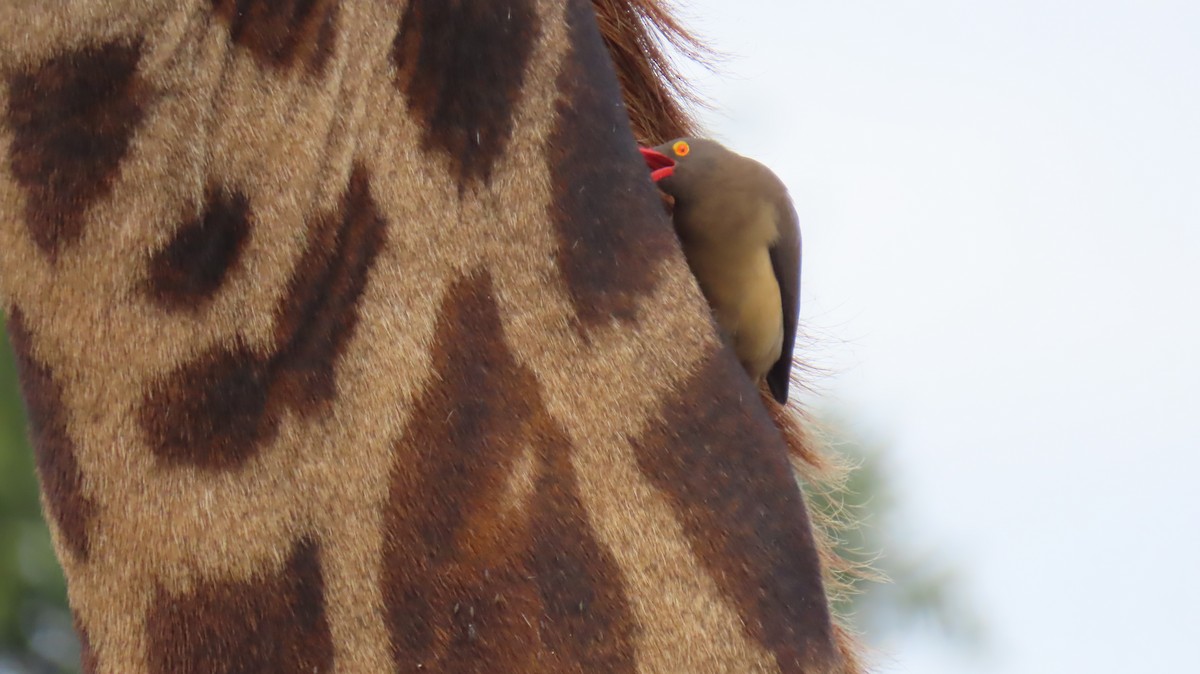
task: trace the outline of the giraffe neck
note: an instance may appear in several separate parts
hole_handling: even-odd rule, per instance
[[[633,141],[687,123],[676,114],[622,104],[661,97],[608,50],[626,39],[611,14],[657,4],[516,1],[141,1],[124,7],[0,9],[0,153],[0,291],[21,373],[48,520],[64,570],[89,672],[674,671],[848,672],[827,607],[814,536],[779,431],[713,326]]]

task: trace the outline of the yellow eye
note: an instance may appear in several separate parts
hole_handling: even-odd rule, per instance
[[[687,142],[683,141],[677,141],[672,147],[674,154],[680,157],[688,156],[690,148]]]

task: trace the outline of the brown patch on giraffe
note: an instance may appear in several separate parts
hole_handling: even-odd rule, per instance
[[[386,222],[370,194],[369,178],[365,169],[356,166],[337,209],[323,215],[312,228],[306,249],[296,268],[276,312],[275,351],[261,354],[238,342],[231,346],[214,347],[157,383],[146,396],[140,418],[154,454],[167,461],[211,469],[237,469],[275,435],[284,411],[312,415],[336,396],[336,365],[354,333],[358,318],[357,304],[366,286],[370,270],[386,236]]]
[[[275,363],[275,395],[287,406],[301,412],[311,412],[336,395],[335,367],[338,359],[353,335],[358,319],[357,307],[376,257],[385,242],[388,223],[370,193],[370,178],[365,167],[357,166],[352,171],[347,189],[337,209],[325,215],[317,224],[310,236],[308,247],[291,278],[286,294],[277,312],[276,337],[279,353]]]
[[[532,508],[532,570],[544,606],[545,622],[541,636],[548,650],[557,653],[568,669],[550,671],[574,671],[620,673],[637,671],[632,644],[637,634],[615,558],[596,540],[580,500],[577,480],[567,452],[568,440],[560,434],[548,445]]]
[[[639,157],[623,107],[612,105],[622,97],[609,58],[600,38],[587,0],[570,0],[567,9],[571,48],[558,76],[558,121],[547,146],[553,181],[552,215],[558,236],[557,258],[576,312],[584,328],[603,326],[613,319],[629,322],[635,320],[638,297],[653,289],[658,279],[659,262],[676,246],[668,218],[663,217],[661,201]]]
[[[199,674],[213,672],[250,672],[265,674],[319,673],[332,671],[334,659],[333,641],[326,615],[319,545],[311,539],[303,539],[295,546],[285,568],[245,581],[203,580],[188,592],[176,595],[160,587],[147,615],[148,665],[150,674]]]
[[[149,278],[145,288],[150,297],[162,307],[178,311],[195,311],[206,305],[220,288],[230,268],[238,261],[249,233],[249,200],[242,192],[211,186],[206,193],[204,211],[178,228],[170,242],[151,258],[149,269]]]
[[[505,344],[490,277],[482,272],[455,282],[446,294],[432,346],[434,374],[411,414],[412,424],[396,448],[401,457],[392,474],[382,566],[384,600],[394,659],[399,671],[492,672],[634,672],[634,625],[619,570],[610,553],[597,542],[580,502],[567,437],[543,406],[536,376],[515,360]],[[527,451],[534,456],[534,490],[529,502],[503,509],[510,472]]]
[[[121,163],[128,150],[131,137],[143,119],[148,98],[147,87],[135,76],[141,49],[140,44],[109,43],[96,47],[90,46],[61,54],[31,69],[10,75],[8,83],[9,97],[4,119],[13,134],[9,152],[9,166],[15,181],[25,192],[24,217],[30,236],[42,252],[54,258],[63,246],[76,242],[82,234],[84,216],[89,207],[110,193]]]
[[[533,0],[411,0],[405,7],[391,51],[391,60],[396,69],[396,85],[406,98],[409,109],[421,121],[423,150],[438,150],[447,157],[461,190],[471,181],[489,179],[494,163],[503,153],[512,131],[513,113],[524,84],[526,68],[541,28]]]
[[[35,357],[31,337],[25,326],[23,313],[15,308],[8,317],[7,325],[16,363],[27,414],[36,467],[48,509],[68,550],[80,561],[86,562],[89,554],[89,529],[98,509],[96,503],[84,494],[82,472],[78,466],[74,442],[69,433],[64,412],[62,387],[49,367]]]
[[[150,441],[150,448],[155,455],[173,464],[188,464],[209,469],[234,469],[249,459],[264,440],[274,436],[279,421],[269,404],[271,373],[270,359],[240,345],[233,348],[217,347],[184,365],[155,386],[146,398],[141,411],[141,423]]]
[[[311,75],[319,75],[323,73],[334,51],[338,20],[338,6],[335,0],[210,0],[215,15],[228,26],[231,41],[246,50],[266,67],[285,71],[303,67]]]
[[[838,660],[818,558],[805,506],[787,458],[787,447],[729,349],[721,348],[693,375],[667,403],[660,419],[632,443],[641,472],[669,499],[698,558],[744,620],[746,632],[773,654],[782,673],[823,671]]]

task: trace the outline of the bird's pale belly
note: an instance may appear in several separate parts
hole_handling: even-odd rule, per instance
[[[764,250],[761,255],[754,255],[735,264],[724,260],[690,259],[699,283],[714,312],[715,318],[729,339],[739,359],[752,378],[757,379],[765,375],[779,359],[782,351],[783,335],[782,303],[779,288],[769,258]]]
[[[737,315],[726,329],[730,334],[735,351],[746,370],[755,379],[764,376],[779,359],[782,351],[783,333],[782,317],[780,309],[781,303],[776,285],[772,283],[769,287],[775,291],[767,294],[774,297],[763,299],[757,292],[751,301],[738,307]]]

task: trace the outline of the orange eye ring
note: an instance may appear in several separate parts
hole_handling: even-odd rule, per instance
[[[683,157],[688,155],[690,151],[690,147],[686,141],[677,141],[672,147],[673,153],[680,157]]]

